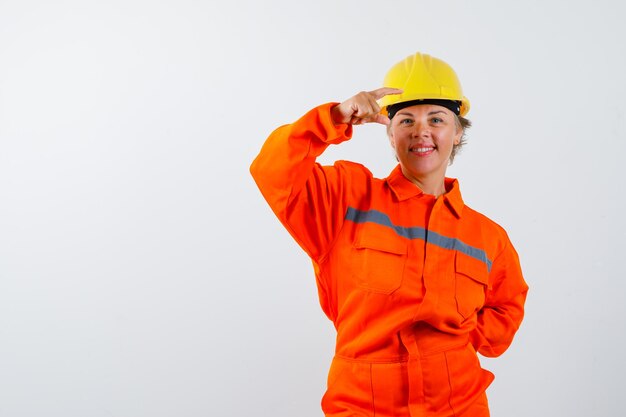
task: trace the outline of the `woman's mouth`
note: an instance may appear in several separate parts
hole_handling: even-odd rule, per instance
[[[413,147],[409,149],[411,153],[417,154],[419,156],[423,156],[427,155],[431,153],[435,150],[435,146],[420,146],[418,147]]]

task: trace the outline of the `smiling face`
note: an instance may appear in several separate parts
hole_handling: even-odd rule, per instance
[[[438,194],[436,191],[432,191],[432,185],[443,186],[446,171],[454,144],[460,143],[463,131],[457,124],[456,117],[449,109],[437,105],[423,104],[404,108],[398,111],[393,118],[389,127],[389,136],[391,145],[394,149],[405,177],[419,186],[424,192]]]

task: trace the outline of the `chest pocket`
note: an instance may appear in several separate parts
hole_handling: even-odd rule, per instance
[[[369,291],[385,294],[390,294],[399,288],[402,283],[405,266],[407,260],[408,244],[407,240],[399,236],[392,236],[371,230],[362,230],[357,236],[354,246],[352,261],[353,276],[358,286]]]
[[[487,266],[482,262],[457,252],[455,256],[455,296],[458,313],[464,318],[469,318],[484,306],[486,293],[488,286],[488,282],[489,274],[487,270]]]

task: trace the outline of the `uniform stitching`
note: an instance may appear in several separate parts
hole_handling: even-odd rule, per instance
[[[450,368],[448,362],[448,356],[446,352],[443,353],[446,364],[446,368],[448,379],[449,387],[449,391],[448,402],[449,406],[452,411],[454,417],[458,416],[457,415],[452,404],[452,382],[450,376]]]
[[[370,363],[369,372],[370,370],[370,378],[371,398],[373,414],[373,417],[377,416],[376,415],[376,410],[374,393],[373,382],[373,364]]]

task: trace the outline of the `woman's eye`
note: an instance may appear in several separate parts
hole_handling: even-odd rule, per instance
[[[434,123],[439,123],[443,122],[443,119],[436,117],[435,117],[430,120]]]
[[[408,124],[412,123],[412,120],[410,119],[402,119],[400,122],[400,124]]]

